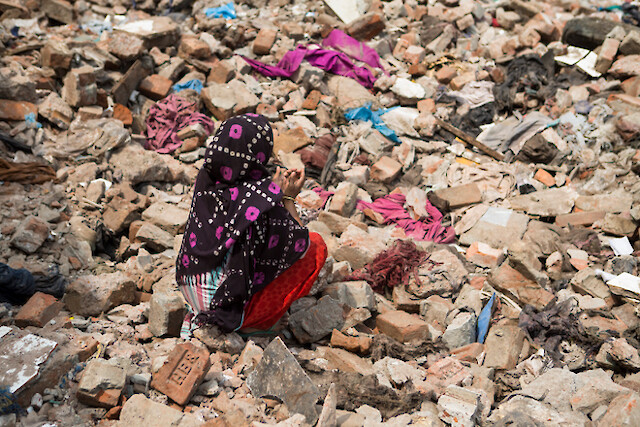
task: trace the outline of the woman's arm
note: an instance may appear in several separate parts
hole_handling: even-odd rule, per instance
[[[293,169],[284,171],[284,174],[279,167],[274,177],[275,182],[280,183],[284,195],[283,204],[284,206],[294,219],[301,225],[303,225],[302,221],[297,211],[294,200],[300,192],[305,181],[305,173],[304,169]]]

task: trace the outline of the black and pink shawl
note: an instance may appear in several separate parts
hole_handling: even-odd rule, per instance
[[[177,261],[176,275],[179,283],[190,283],[192,287],[204,283],[214,270],[219,269],[224,264],[225,278],[213,294],[210,310],[197,316],[196,321],[214,324],[227,332],[241,327],[244,307],[255,293],[262,289],[303,256],[309,245],[308,230],[297,223],[281,203],[283,195],[279,186],[272,181],[265,167],[272,153],[273,145],[273,134],[266,118],[253,113],[232,118],[222,123],[217,133],[208,140],[205,156],[205,162],[196,179],[191,209]]]

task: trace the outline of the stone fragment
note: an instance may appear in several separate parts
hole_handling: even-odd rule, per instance
[[[19,224],[11,239],[11,246],[12,246],[28,254],[35,253],[43,244],[49,235],[49,225],[43,220],[38,217],[32,216],[28,216]]]
[[[183,55],[190,56],[196,58],[203,59],[208,58],[211,54],[211,49],[208,44],[204,41],[197,38],[193,36],[182,36],[179,47],[179,52]]]
[[[489,278],[489,282],[498,290],[505,293],[522,304],[530,304],[540,311],[544,307],[555,297],[551,293],[543,288],[533,280],[528,279],[519,272],[513,268],[507,263],[503,263],[498,269],[493,271]]]
[[[435,195],[439,198],[445,201],[450,209],[456,209],[468,205],[482,202],[482,194],[477,184],[473,183],[459,186],[451,187],[434,191]]]
[[[446,344],[449,349],[452,350],[468,345],[476,341],[476,316],[474,313],[462,312],[456,316],[453,320],[447,327],[442,337],[442,341]]]
[[[145,50],[145,46],[143,40],[135,35],[116,31],[111,33],[107,41],[107,49],[109,52],[122,60],[127,62],[135,60],[143,54]]]
[[[163,202],[155,202],[142,212],[142,219],[155,225],[170,233],[175,234],[182,232],[188,219],[189,211],[172,204]]]
[[[415,315],[410,314],[403,311],[388,311],[377,316],[376,321],[376,326],[381,332],[398,341],[403,343],[415,340],[423,341],[430,338],[430,334],[428,324]]]
[[[253,112],[259,103],[259,98],[247,88],[246,84],[237,79],[235,79],[225,84],[211,83],[201,91],[201,95],[207,109],[219,120],[225,120],[235,115],[251,112]]]
[[[266,348],[262,358],[255,370],[247,377],[247,385],[255,397],[274,396],[282,400],[287,406],[290,413],[299,413],[304,415],[308,423],[313,424],[318,420],[318,414],[315,405],[320,396],[320,392],[300,366],[294,357],[280,338],[275,338]]]
[[[341,372],[348,373],[356,373],[364,376],[371,375],[375,373],[372,362],[369,359],[360,357],[350,352],[340,348],[321,347],[319,350],[322,358],[327,360],[331,369],[336,369]]]
[[[557,216],[555,220],[555,224],[562,227],[566,226],[570,224],[576,226],[587,226],[591,225],[595,222],[602,220],[605,216],[605,211],[592,211],[590,212],[576,212]]]
[[[459,244],[468,246],[476,242],[483,242],[494,248],[500,249],[510,246],[514,242],[520,240],[526,231],[529,220],[529,216],[506,209],[490,207],[474,225],[460,236]]]
[[[336,98],[336,105],[344,110],[360,107],[368,103],[372,103],[372,108],[374,109],[378,108],[379,104],[376,98],[370,92],[354,79],[342,76],[333,76],[329,78],[328,85],[330,91]]]
[[[636,31],[629,31],[624,38],[621,43],[619,47],[619,52],[624,55],[640,54],[640,32]]]
[[[310,139],[301,127],[296,127],[296,128],[283,131],[274,136],[274,153],[278,154],[281,150],[285,153],[291,153],[312,143]]]
[[[356,308],[366,308],[372,311],[376,311],[377,305],[374,293],[369,284],[365,281],[350,281],[348,282],[335,282],[330,284],[323,289],[323,294],[329,296],[343,304]]]
[[[139,145],[129,144],[116,152],[110,157],[109,162],[114,168],[116,172],[121,174],[124,180],[128,182],[132,185],[153,181],[158,182],[164,182],[173,180],[173,175],[168,163],[162,155],[150,150],[146,150]]]
[[[316,427],[332,427],[337,425],[337,415],[336,411],[337,401],[337,395],[336,386],[333,382],[330,386],[324,401],[321,413],[318,420]]]
[[[337,330],[333,329],[331,337],[331,346],[333,347],[342,348],[352,352],[363,354],[367,354],[369,351],[372,343],[372,339],[368,337],[364,336],[354,336],[346,335]]]
[[[171,399],[180,405],[184,405],[189,401],[204,378],[210,366],[209,353],[206,348],[199,348],[190,342],[186,342],[176,346],[170,354],[166,362],[152,378],[151,386],[155,389],[166,395]]]
[[[296,339],[302,343],[307,343],[314,342],[330,334],[333,329],[340,330],[344,322],[343,309],[339,302],[329,296],[324,296],[312,307],[306,310],[300,310],[290,315],[289,322],[289,326]]]
[[[606,73],[611,66],[615,58],[618,51],[620,45],[620,41],[613,38],[606,38],[601,47],[601,49],[597,57],[595,66],[595,70],[601,73]]]
[[[82,374],[78,387],[77,397],[80,402],[92,406],[96,406],[110,408],[118,405],[122,391],[126,384],[127,376],[127,370],[130,363],[129,359],[113,358],[108,360],[100,359],[94,359],[88,362]]]
[[[472,390],[454,385],[450,385],[446,389],[445,393],[438,399],[438,404],[439,416],[441,420],[453,426],[466,427],[472,427],[479,424],[482,407],[480,401],[480,393]]]
[[[93,276],[88,275],[79,277],[68,285],[66,291],[63,301],[66,307],[70,312],[84,316],[96,316],[113,308],[119,305],[127,303],[132,303],[135,299],[135,294],[136,284],[127,274],[120,272],[109,273]]]
[[[625,338],[618,338],[603,343],[596,357],[596,362],[605,369],[622,369],[634,372],[640,371],[640,356],[635,348],[629,344]]]
[[[133,394],[126,402],[123,406],[120,415],[118,425],[125,426],[150,426],[167,427],[171,426],[184,427],[194,427],[202,423],[196,416],[182,412],[182,411],[154,401],[148,398],[143,394]]]
[[[524,211],[530,215],[549,216],[555,216],[569,213],[573,208],[575,202],[579,195],[573,190],[565,188],[552,188],[510,198],[509,200],[512,209]]]
[[[20,327],[33,326],[42,328],[59,313],[64,305],[53,296],[40,292],[36,292],[24,305],[15,317],[15,324]]]
[[[640,406],[638,403],[640,397],[637,393],[633,392],[631,393],[623,394],[613,399],[604,415],[598,420],[598,427],[613,426],[632,426],[640,424]]]
[[[149,248],[156,251],[162,251],[166,249],[173,248],[174,244],[174,235],[173,235],[150,223],[144,222],[135,235],[135,239],[141,242],[146,243]]]
[[[350,182],[341,182],[336,189],[330,203],[328,208],[330,212],[346,217],[350,217],[356,206],[358,189],[357,185]]]
[[[492,368],[508,370],[513,369],[516,365],[522,349],[525,337],[524,333],[520,327],[511,325],[493,325],[490,330],[485,342],[486,354],[484,359],[483,366]]]
[[[185,301],[180,292],[169,292],[167,293],[155,291],[151,298],[149,308],[149,323],[148,327],[150,332],[156,337],[171,336],[176,337],[180,335],[180,331],[186,312]]]
[[[72,4],[65,0],[43,0],[40,6],[40,10],[45,13],[48,17],[65,24],[74,24],[74,9]]]

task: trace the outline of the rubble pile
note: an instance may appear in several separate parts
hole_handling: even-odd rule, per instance
[[[247,0],[232,2],[217,0],[0,0],[0,425],[307,426],[640,425],[640,279],[638,262],[640,207],[640,19],[637,3],[452,0]],[[207,141],[223,120],[244,113],[261,113],[273,123],[275,167],[306,168],[308,179],[296,203],[309,230],[323,235],[330,257],[310,294],[291,305],[285,330],[250,337],[201,327],[190,341],[178,338],[187,307],[175,281],[175,263]]]

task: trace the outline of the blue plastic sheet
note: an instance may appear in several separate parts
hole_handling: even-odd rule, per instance
[[[371,104],[369,103],[364,106],[347,110],[344,115],[348,121],[355,120],[368,121],[372,123],[374,128],[387,138],[397,143],[401,142],[395,132],[386,126],[380,117],[382,115],[398,107],[393,107],[389,109],[381,109],[374,111],[371,110]]]
[[[483,344],[486,338],[490,324],[493,307],[495,301],[496,295],[495,292],[482,310],[478,318],[477,325],[477,341],[482,344]]]
[[[225,5],[219,7],[213,8],[208,8],[204,10],[204,12],[208,18],[218,18],[222,17],[228,19],[236,19],[237,17],[234,4],[233,2],[230,2]]]
[[[178,83],[174,84],[172,88],[174,92],[178,92],[189,89],[194,90],[199,93],[200,93],[203,88],[203,82],[197,79],[193,79],[183,83]]]

